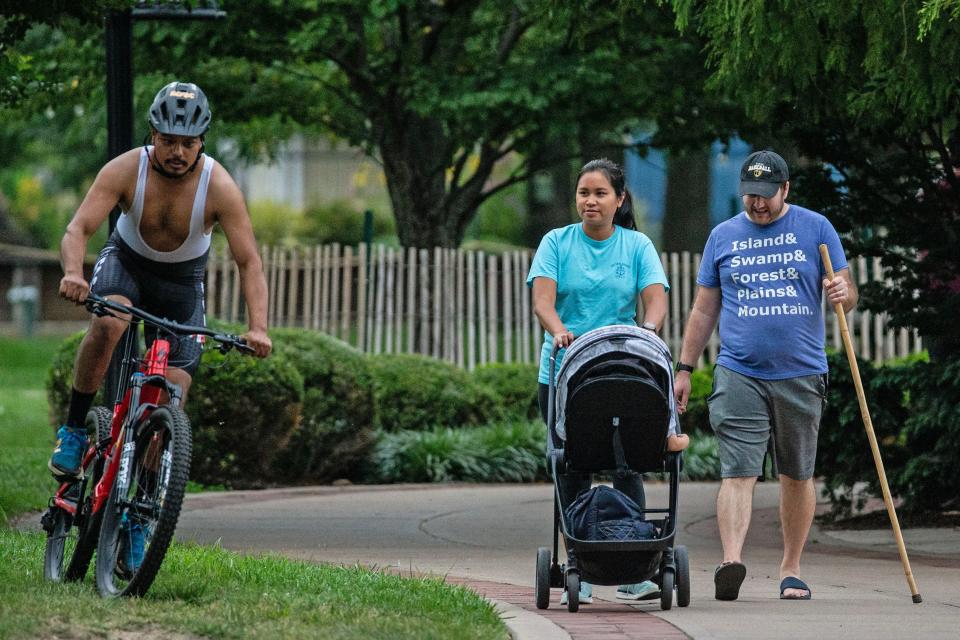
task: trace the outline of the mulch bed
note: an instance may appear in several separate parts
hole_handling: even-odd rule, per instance
[[[826,530],[855,530],[884,529],[890,527],[890,521],[886,510],[884,509],[836,520],[831,520],[824,516],[818,517],[817,521],[820,528]],[[916,528],[955,528],[960,527],[960,511],[934,512],[902,512],[898,510],[897,515],[901,529]]]

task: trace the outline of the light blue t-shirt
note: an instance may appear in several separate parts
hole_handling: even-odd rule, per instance
[[[533,259],[526,283],[531,287],[535,278],[544,276],[557,282],[556,311],[567,329],[577,337],[593,329],[616,324],[636,325],[638,293],[651,284],[661,284],[669,291],[667,280],[658,254],[649,238],[642,233],[615,225],[611,237],[602,241],[592,240],[584,231],[580,222],[550,231],[543,238]],[[549,362],[553,338],[545,331],[538,380],[546,385],[549,381]],[[558,372],[564,350],[558,353],[556,366]]]
[[[768,225],[754,224],[744,212],[716,226],[707,240],[697,279],[699,286],[721,289],[722,306],[719,325],[720,349],[716,363],[741,374],[761,379],[776,380],[828,372],[824,346],[824,320],[821,306],[822,281],[826,274],[819,251],[819,244],[826,244],[835,272],[847,269],[847,263],[839,237],[832,225],[822,214],[791,204],[783,216]]]

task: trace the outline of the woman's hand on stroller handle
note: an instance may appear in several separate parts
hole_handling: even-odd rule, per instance
[[[566,348],[574,341],[575,337],[572,332],[565,330],[564,331],[553,334],[553,344],[554,352],[562,348]]]

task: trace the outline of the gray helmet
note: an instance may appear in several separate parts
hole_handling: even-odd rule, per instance
[[[202,136],[208,130],[211,120],[211,113],[206,96],[198,86],[192,83],[180,82],[171,82],[158,92],[149,110],[149,123],[156,131],[163,134],[187,136]]]

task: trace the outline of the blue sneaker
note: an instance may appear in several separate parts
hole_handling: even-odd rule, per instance
[[[648,600],[660,597],[660,589],[658,585],[649,580],[644,582],[619,586],[616,593],[616,598],[626,600]]]
[[[88,445],[88,440],[85,428],[73,428],[63,425],[57,432],[57,444],[49,461],[48,466],[55,476],[65,477],[82,477],[81,465],[83,457]]]
[[[144,558],[145,536],[144,528],[139,521],[128,518],[128,514],[124,513],[121,524],[119,542],[117,566],[118,572],[123,579],[130,579],[139,569]]]
[[[581,604],[593,604],[592,589],[592,584],[585,582],[581,582],[580,585],[578,601]],[[561,606],[566,605],[568,600],[568,594],[565,589],[562,593],[560,602]]]

